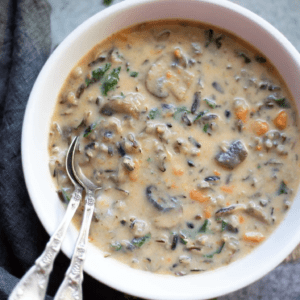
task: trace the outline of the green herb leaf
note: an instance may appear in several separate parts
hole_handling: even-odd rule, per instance
[[[130,75],[132,77],[137,77],[139,73],[137,72],[131,72]]]
[[[208,255],[204,255],[204,257],[211,258],[216,254],[220,254],[223,248],[224,248],[225,242],[223,242],[221,246],[214,252]]]
[[[149,233],[147,234],[143,237],[139,238],[135,238],[132,240],[132,244],[136,246],[137,247],[141,247],[143,244],[151,239],[151,234]]]
[[[181,114],[185,112],[189,114],[190,113],[192,112],[189,110],[184,106],[182,107],[177,107],[175,110],[174,115],[173,113],[173,118],[177,120],[180,120]]]
[[[121,67],[117,67],[119,68],[114,68],[112,72],[105,77],[105,81],[103,83],[101,88],[102,90],[102,94],[106,96],[109,91],[114,90],[115,86],[118,84],[119,80],[119,74],[121,70]]]
[[[287,185],[283,182],[285,181],[281,181],[280,186],[278,191],[278,195],[284,194],[288,194],[288,190]]]
[[[121,97],[124,99],[126,97],[122,91],[121,93]]]
[[[93,123],[87,127],[84,132],[83,137],[88,137],[91,133],[96,127],[98,124],[99,123]]]
[[[116,251],[118,251],[122,249],[122,244],[121,246],[120,242],[116,242],[112,244],[111,243],[111,247]]]
[[[193,122],[194,122],[202,118],[205,114],[209,112],[209,110],[204,110],[206,111],[201,111],[196,117]]]
[[[261,167],[261,165],[259,163],[257,166],[257,169],[260,169]]]
[[[207,104],[207,105],[213,109],[216,108],[216,103],[213,101],[208,99],[204,99],[204,100]]]
[[[147,160],[149,163],[151,160],[150,156]]]
[[[112,4],[113,0],[103,0],[103,4],[107,6],[108,6]]]
[[[86,87],[88,87],[92,82],[92,80],[88,78],[85,79]]]
[[[130,68],[127,68],[127,72],[131,71],[130,70]]]
[[[228,223],[223,220],[222,221],[221,229],[223,229],[220,231],[224,231],[226,228]]]
[[[274,99],[274,100],[278,106],[282,107],[283,108],[290,108],[290,106],[286,98],[281,98],[279,99]]]
[[[209,224],[209,220],[207,219],[206,218],[203,224],[200,228],[198,232],[205,233],[207,230],[207,228]]]
[[[150,110],[149,114],[149,118],[153,120],[153,119],[157,118],[160,114],[159,110],[158,108],[154,108]]]
[[[180,242],[185,245],[187,244],[187,241],[185,240],[181,237],[180,238]]]
[[[70,202],[70,197],[67,193],[63,188],[61,188],[62,194],[65,202],[68,202],[66,203]]]
[[[206,134],[209,127],[209,124],[205,124],[203,128],[203,130]]]
[[[92,76],[95,81],[97,81],[101,79],[104,75],[110,68],[111,67],[111,63],[105,63],[107,64],[103,67],[101,67],[97,69],[92,71]]]

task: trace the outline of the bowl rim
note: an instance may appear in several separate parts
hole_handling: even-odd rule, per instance
[[[158,3],[157,0],[128,0],[113,5],[97,13],[84,22],[69,34],[66,38],[55,50],[48,59],[41,71],[32,89],[26,109],[23,122],[21,148],[22,152],[22,164],[25,181],[30,198],[36,212],[40,220],[47,232],[51,235],[58,223],[53,225],[51,221],[44,218],[45,212],[41,205],[40,196],[43,192],[36,183],[36,178],[32,171],[32,137],[30,136],[34,125],[33,115],[34,107],[41,92],[40,87],[47,79],[49,71],[55,63],[68,47],[93,25],[102,20],[107,19],[124,10],[133,10],[149,4]],[[199,291],[195,286],[196,280],[191,278],[203,278],[200,274],[186,277],[174,277],[154,274],[132,269],[116,262],[109,262],[120,268],[123,275],[129,273],[137,279],[140,277],[145,279],[140,284],[141,286],[134,287],[125,280],[125,283],[115,281],[121,281],[121,276],[117,276],[109,273],[108,278],[102,276],[93,266],[92,261],[87,259],[84,270],[92,276],[105,284],[129,294],[143,298],[160,299],[199,299]],[[246,275],[243,279],[239,278],[235,278],[238,282],[234,285],[224,282],[222,289],[203,293],[200,297],[209,298],[220,296],[241,288],[259,279],[270,271],[275,267],[290,253],[300,240],[300,221],[293,232],[293,236],[287,234],[286,244],[282,245],[278,253],[274,253],[267,262],[263,262],[263,267],[259,270],[252,270],[251,275]],[[300,56],[298,52],[290,42],[276,29],[269,23],[249,10],[229,1],[223,0],[189,0],[190,3],[207,4],[216,6],[233,11],[244,18],[251,21],[260,27],[276,41],[280,44],[282,48],[295,64],[295,70],[300,73]],[[70,258],[73,246],[68,244],[76,237],[75,228],[66,234],[71,236],[62,246],[62,251]],[[209,278],[213,279],[215,275],[220,276],[226,274],[227,266],[208,273]],[[192,291],[184,297],[177,289],[185,283]],[[184,0],[160,0],[159,2],[168,4],[181,3]],[[276,242],[273,237],[274,233],[268,239],[269,245],[275,245]],[[96,251],[91,244],[87,250],[94,254]],[[229,265],[241,265],[241,259]],[[293,216],[296,212],[291,209],[288,215]],[[148,290],[144,292],[141,287],[147,285]],[[147,279],[158,284],[145,283]],[[166,285],[171,291],[164,291]],[[164,284],[157,283],[163,278]],[[252,256],[258,252],[254,250],[251,255]],[[57,219],[62,217],[61,211]],[[252,262],[248,258],[247,264]],[[243,257],[242,261],[246,261],[247,259]],[[278,228],[274,231],[278,232]],[[247,266],[251,269],[251,265]]]

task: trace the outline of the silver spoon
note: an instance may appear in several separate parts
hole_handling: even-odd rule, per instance
[[[89,230],[94,210],[95,204],[95,192],[103,187],[97,186],[88,179],[86,177],[83,173],[79,166],[72,160],[73,165],[72,168],[76,179],[82,187],[84,187],[86,192],[85,201],[85,206],[83,218],[80,231],[78,237],[73,255],[70,266],[66,272],[64,280],[60,286],[53,300],[82,300],[82,291],[83,271],[83,267],[86,255]],[[75,147],[77,146],[78,138],[76,141]]]
[[[78,137],[73,139],[66,156],[66,167],[67,173],[75,188],[63,219],[57,229],[48,242],[44,251],[41,255],[35,262],[35,263],[26,273],[15,287],[7,300],[44,300],[48,284],[50,274],[52,270],[54,261],[59,252],[68,227],[80,203],[82,196],[82,188],[78,183],[74,175],[72,168],[72,162],[74,159],[76,144]]]

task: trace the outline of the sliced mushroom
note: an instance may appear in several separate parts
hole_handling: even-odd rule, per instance
[[[248,154],[248,152],[246,148],[242,142],[238,140],[239,141],[234,141],[230,146],[228,150],[225,152],[222,151],[217,154],[215,158],[218,164],[225,168],[232,170],[233,169],[245,160]]]
[[[172,197],[169,195],[162,195],[162,192],[155,186],[151,185],[146,188],[146,196],[149,202],[156,208],[160,211],[165,212],[167,212],[179,206],[179,203],[176,197]]]
[[[237,205],[233,205],[219,209],[215,214],[217,218],[218,217],[230,214],[235,213],[239,211],[244,211],[246,210],[246,206],[243,204],[235,204]]]
[[[195,75],[185,70],[183,67],[175,65],[180,69],[181,73],[170,69],[170,67],[173,63],[173,51],[160,57],[157,61],[153,63],[147,75],[146,80],[146,87],[149,92],[155,96],[159,98],[164,98],[168,97],[170,93],[178,100],[180,101],[184,100],[187,91]],[[167,79],[166,75],[167,73],[171,75]],[[178,60],[178,64],[181,62]]]
[[[263,210],[262,208],[258,206],[252,201],[250,201],[246,210],[247,213],[252,216],[261,221],[266,223],[270,223],[270,220],[267,215]]]

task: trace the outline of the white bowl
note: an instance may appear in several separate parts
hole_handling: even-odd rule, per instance
[[[205,1],[189,0],[127,0],[104,10],[90,18],[70,34],[58,47],[50,57],[40,73],[32,90],[25,114],[22,136],[22,160],[26,183],[34,207],[42,223],[49,234],[53,233],[64,214],[64,209],[57,196],[48,167],[48,136],[50,121],[59,91],[65,79],[72,68],[93,46],[120,29],[136,23],[157,19],[174,18],[190,19],[210,23],[228,30],[245,39],[261,51],[277,68],[287,83],[299,109],[300,87],[299,81],[300,75],[300,55],[288,40],[270,24],[250,11],[225,0],[209,0]],[[159,275],[133,269],[111,258],[103,258],[101,251],[92,245],[89,245],[87,258],[85,264],[85,271],[101,282],[126,293],[145,298],[158,299],[203,299],[216,297],[239,289],[257,280],[273,269],[277,265],[290,253],[300,240],[300,201],[298,192],[292,206],[285,219],[269,238],[249,255],[225,267],[197,275],[178,277]],[[71,257],[78,231],[72,225],[63,244],[62,250],[67,256]]]

